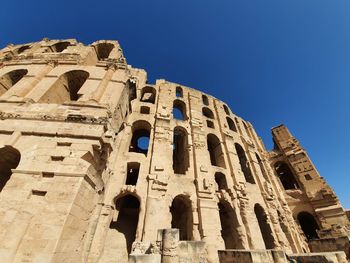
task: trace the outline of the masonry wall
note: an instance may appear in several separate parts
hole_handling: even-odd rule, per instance
[[[163,80],[149,85],[145,70],[136,69],[127,64],[118,43],[114,41],[98,41],[88,46],[73,40],[44,40],[19,46],[10,45],[0,51],[0,171],[3,175],[0,181],[4,186],[0,191],[0,255],[4,262],[128,262],[142,256],[143,262],[178,262],[176,260],[219,262],[218,250],[231,250],[220,254],[222,262],[241,255],[272,258],[276,255],[307,252],[309,235],[316,233],[319,237],[348,238],[349,221],[334,193],[319,175],[304,151],[284,126],[273,128],[273,136],[277,147],[268,153],[251,124],[234,114],[224,102],[197,90]],[[294,187],[294,181],[284,181],[284,166],[274,166],[283,162],[293,169],[299,188],[285,190],[285,184]],[[308,212],[315,217],[316,225],[305,227],[298,217],[299,212]],[[169,241],[164,235],[177,232],[177,237]],[[255,254],[255,250],[276,251]],[[308,182],[311,176],[313,183]]]

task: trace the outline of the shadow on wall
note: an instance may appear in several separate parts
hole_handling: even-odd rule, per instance
[[[128,255],[130,254],[133,243],[135,239],[139,216],[140,204],[139,200],[134,196],[129,194],[124,196],[117,199],[116,202],[116,209],[119,213],[118,214],[117,221],[112,221],[110,225],[110,229],[116,230],[120,233],[122,233],[125,239],[125,243]]]

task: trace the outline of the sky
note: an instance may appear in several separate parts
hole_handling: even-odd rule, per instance
[[[350,108],[350,0],[344,0],[191,0],[167,1],[163,0],[91,1],[27,1],[11,0],[3,3],[0,12],[0,48],[12,43],[18,44],[40,40],[45,37],[53,39],[75,38],[88,45],[98,39],[116,39],[121,44],[128,63],[135,67],[145,69],[148,73],[148,79],[151,84],[157,79],[164,79],[198,89],[226,102],[235,114],[252,123],[268,149],[272,149],[271,128],[284,123],[307,151],[319,172],[336,192],[345,208],[350,208],[350,178],[349,174],[350,152]]]

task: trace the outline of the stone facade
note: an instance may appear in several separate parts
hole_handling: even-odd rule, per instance
[[[145,70],[134,68],[127,64],[117,41],[98,41],[88,46],[73,40],[44,40],[24,45],[9,45],[0,51],[0,203],[0,262],[98,262],[102,263],[147,262],[153,263],[204,262],[289,262],[293,259],[299,262],[347,262],[343,251],[347,251],[350,234],[349,218],[332,190],[318,173],[305,151],[284,125],[271,129],[275,146],[271,152],[267,151],[250,123],[235,115],[224,102],[197,90],[163,80],[157,80],[155,84],[148,84]]]

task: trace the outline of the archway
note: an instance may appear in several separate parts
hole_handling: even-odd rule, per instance
[[[0,95],[4,94],[7,91],[23,78],[28,72],[28,70],[26,69],[18,69],[9,72],[0,77]]]
[[[227,115],[230,115],[230,112],[228,107],[226,107],[228,106],[224,104],[223,106],[224,110]]]
[[[171,227],[179,229],[180,235],[180,240],[193,240],[193,222],[192,207],[190,199],[188,197],[181,195],[177,195],[173,200],[170,210],[172,216]]]
[[[187,132],[184,128],[180,127],[175,127],[174,131],[173,140],[173,169],[175,173],[181,174],[185,174],[189,167],[189,159],[188,140],[188,136]]]
[[[314,217],[314,216],[307,212],[300,212],[297,217],[297,218],[302,230],[304,233],[308,241],[309,240],[314,239],[318,239],[319,237],[317,233],[317,230],[319,230],[319,227]]]
[[[221,200],[218,204],[219,212],[221,227],[221,235],[224,241],[225,245],[225,249],[238,249],[243,248],[243,243],[242,245],[239,238],[238,227],[239,225],[236,212],[234,210],[231,206],[227,201],[223,201]]]
[[[124,235],[126,248],[129,255],[131,251],[132,245],[136,237],[136,233],[139,217],[140,203],[138,199],[134,196],[130,194],[124,196],[117,199],[115,205],[118,212],[118,216],[116,221],[112,221],[110,225],[110,229],[113,229]]]
[[[18,55],[24,52],[25,52],[25,51],[30,49],[30,46],[28,45],[25,45],[21,46],[21,47],[17,49],[17,53]]]
[[[78,93],[80,89],[89,77],[89,73],[83,70],[73,70],[65,73],[60,76],[44,95],[40,98],[39,102],[50,103],[54,103],[61,104],[67,101],[78,101],[79,97]]]
[[[176,89],[176,97],[181,98],[183,97],[183,89],[179,86],[177,86]]]
[[[285,190],[296,189],[300,188],[293,173],[289,167],[285,162],[277,162],[274,166],[274,168]]]
[[[59,42],[51,46],[52,51],[55,52],[59,53],[66,49],[70,44],[70,42],[64,41],[63,42]]]
[[[149,145],[150,136],[151,126],[147,121],[143,121],[141,120],[135,122],[132,127],[132,136],[129,148],[129,152],[133,152],[142,153],[146,155],[148,151]]]
[[[234,122],[231,118],[227,117],[226,116],[226,120],[230,130],[235,131],[233,132],[237,132],[237,130],[236,126]]]
[[[209,101],[207,96],[203,94],[202,97],[202,101],[204,105],[209,106]]]
[[[214,115],[212,111],[208,107],[204,107],[203,106],[202,111],[203,116],[204,116],[210,119],[214,119]]]
[[[212,165],[217,166],[224,168],[225,168],[224,154],[222,149],[220,140],[218,139],[216,135],[212,134],[208,134],[207,137],[207,143],[208,151],[210,156],[210,160]]]
[[[227,190],[228,188],[227,182],[226,178],[224,174],[220,172],[216,172],[215,175],[215,180],[217,184],[218,188],[218,190]]]
[[[186,105],[183,101],[179,100],[174,100],[173,105],[173,115],[174,119],[181,120],[185,120],[187,119],[186,110]]]
[[[258,222],[261,234],[265,244],[265,248],[268,249],[272,249],[275,247],[274,244],[274,239],[271,228],[267,221],[267,216],[262,206],[258,204],[255,204],[254,209],[255,214]]]
[[[11,146],[6,146],[2,148],[0,148],[0,192],[2,191],[6,184],[9,180],[12,174],[12,170],[10,169],[15,169],[18,165],[20,161],[21,155],[19,151]]]
[[[115,46],[111,43],[101,43],[97,44],[95,48],[96,48],[96,53],[99,60],[103,60],[108,58],[110,54],[114,47]]]

